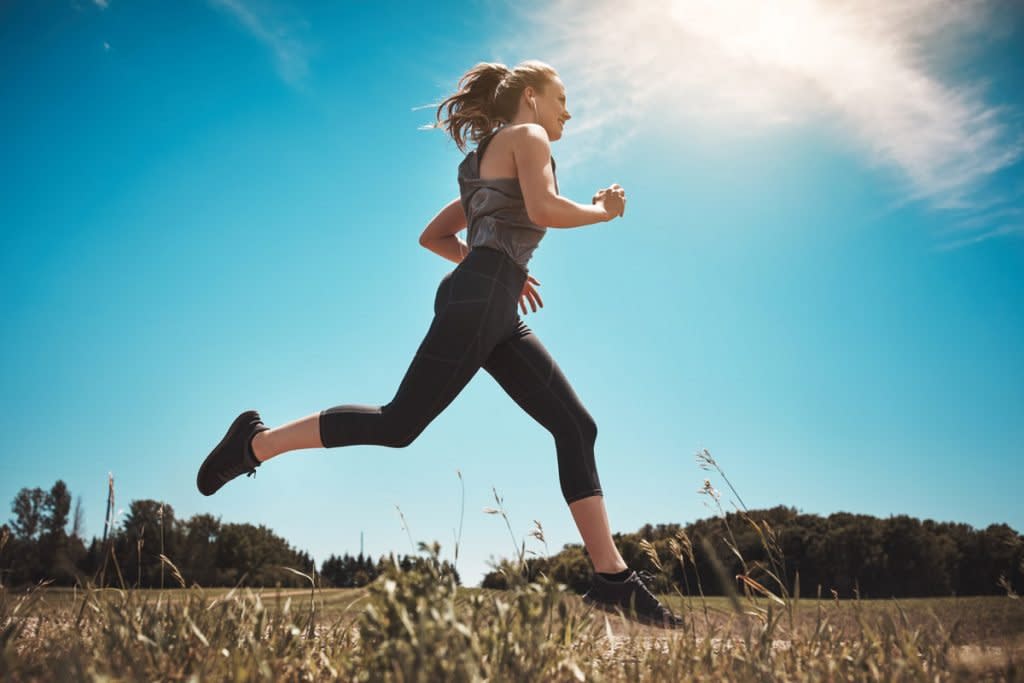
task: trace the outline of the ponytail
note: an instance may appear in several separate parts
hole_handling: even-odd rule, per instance
[[[467,139],[478,143],[502,125],[511,121],[515,116],[520,95],[527,85],[542,90],[551,77],[558,75],[551,66],[536,60],[529,60],[509,69],[505,64],[481,62],[465,73],[458,82],[458,91],[441,102],[437,110],[435,127],[444,128],[453,139],[460,150],[465,151]],[[442,112],[446,109],[448,114],[442,119]]]

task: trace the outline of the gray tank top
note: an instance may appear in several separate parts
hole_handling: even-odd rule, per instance
[[[547,229],[530,221],[517,177],[481,179],[479,173],[479,162],[488,144],[493,138],[493,134],[481,141],[476,150],[469,152],[459,166],[458,175],[462,205],[467,219],[467,244],[470,249],[479,246],[491,247],[507,254],[525,271],[529,272],[527,264]],[[555,169],[555,160],[551,158],[552,173]],[[555,183],[557,193],[557,177]]]

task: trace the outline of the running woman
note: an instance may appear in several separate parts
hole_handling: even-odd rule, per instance
[[[536,288],[541,284],[528,270],[529,259],[549,228],[570,228],[610,221],[625,214],[626,191],[617,183],[596,192],[590,206],[576,203],[559,195],[551,149],[569,119],[564,85],[553,67],[532,59],[510,69],[503,64],[479,63],[460,78],[457,92],[444,100],[436,111],[437,122],[465,153],[467,139],[477,143],[458,166],[459,196],[441,209],[421,234],[419,244],[458,265],[439,282],[434,302],[434,318],[391,402],[383,406],[339,405],[273,429],[266,426],[255,409],[241,413],[198,470],[197,487],[208,496],[242,473],[252,475],[263,462],[291,450],[370,444],[398,448],[408,447],[483,367],[517,404],[553,435],[561,489],[594,566],[592,586],[583,597],[585,603],[611,611],[621,608],[642,623],[676,629],[683,620],[661,604],[648,589],[641,574],[629,569],[613,542],[595,462],[596,424],[544,345],[516,312],[544,305]],[[466,244],[456,234],[468,227]]]

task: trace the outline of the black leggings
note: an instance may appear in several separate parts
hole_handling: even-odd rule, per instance
[[[527,273],[503,252],[485,247],[476,247],[439,283],[434,304],[435,316],[392,401],[384,406],[342,405],[324,410],[319,414],[320,437],[325,448],[363,444],[401,448],[410,445],[429,423],[450,404],[481,367],[491,374],[514,401],[554,436],[561,489],[567,503],[602,493],[595,463],[594,448],[597,432],[596,424],[555,362],[535,334],[518,318],[517,307]]]

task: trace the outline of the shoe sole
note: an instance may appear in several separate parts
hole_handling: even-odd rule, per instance
[[[683,624],[674,625],[668,622],[659,619],[655,619],[637,614],[628,612],[626,608],[618,605],[614,605],[602,602],[583,596],[581,599],[583,603],[589,606],[611,614],[622,616],[628,620],[636,622],[644,625],[657,627],[668,630],[675,630],[683,628]]]
[[[202,464],[197,475],[196,483],[198,489],[202,495],[207,496],[213,495],[223,484],[208,493],[204,491],[201,485],[202,478],[215,454],[219,452],[234,435],[249,422],[254,418],[262,422],[257,410],[247,410],[238,415],[229,427],[223,438],[220,441],[211,451]]]

